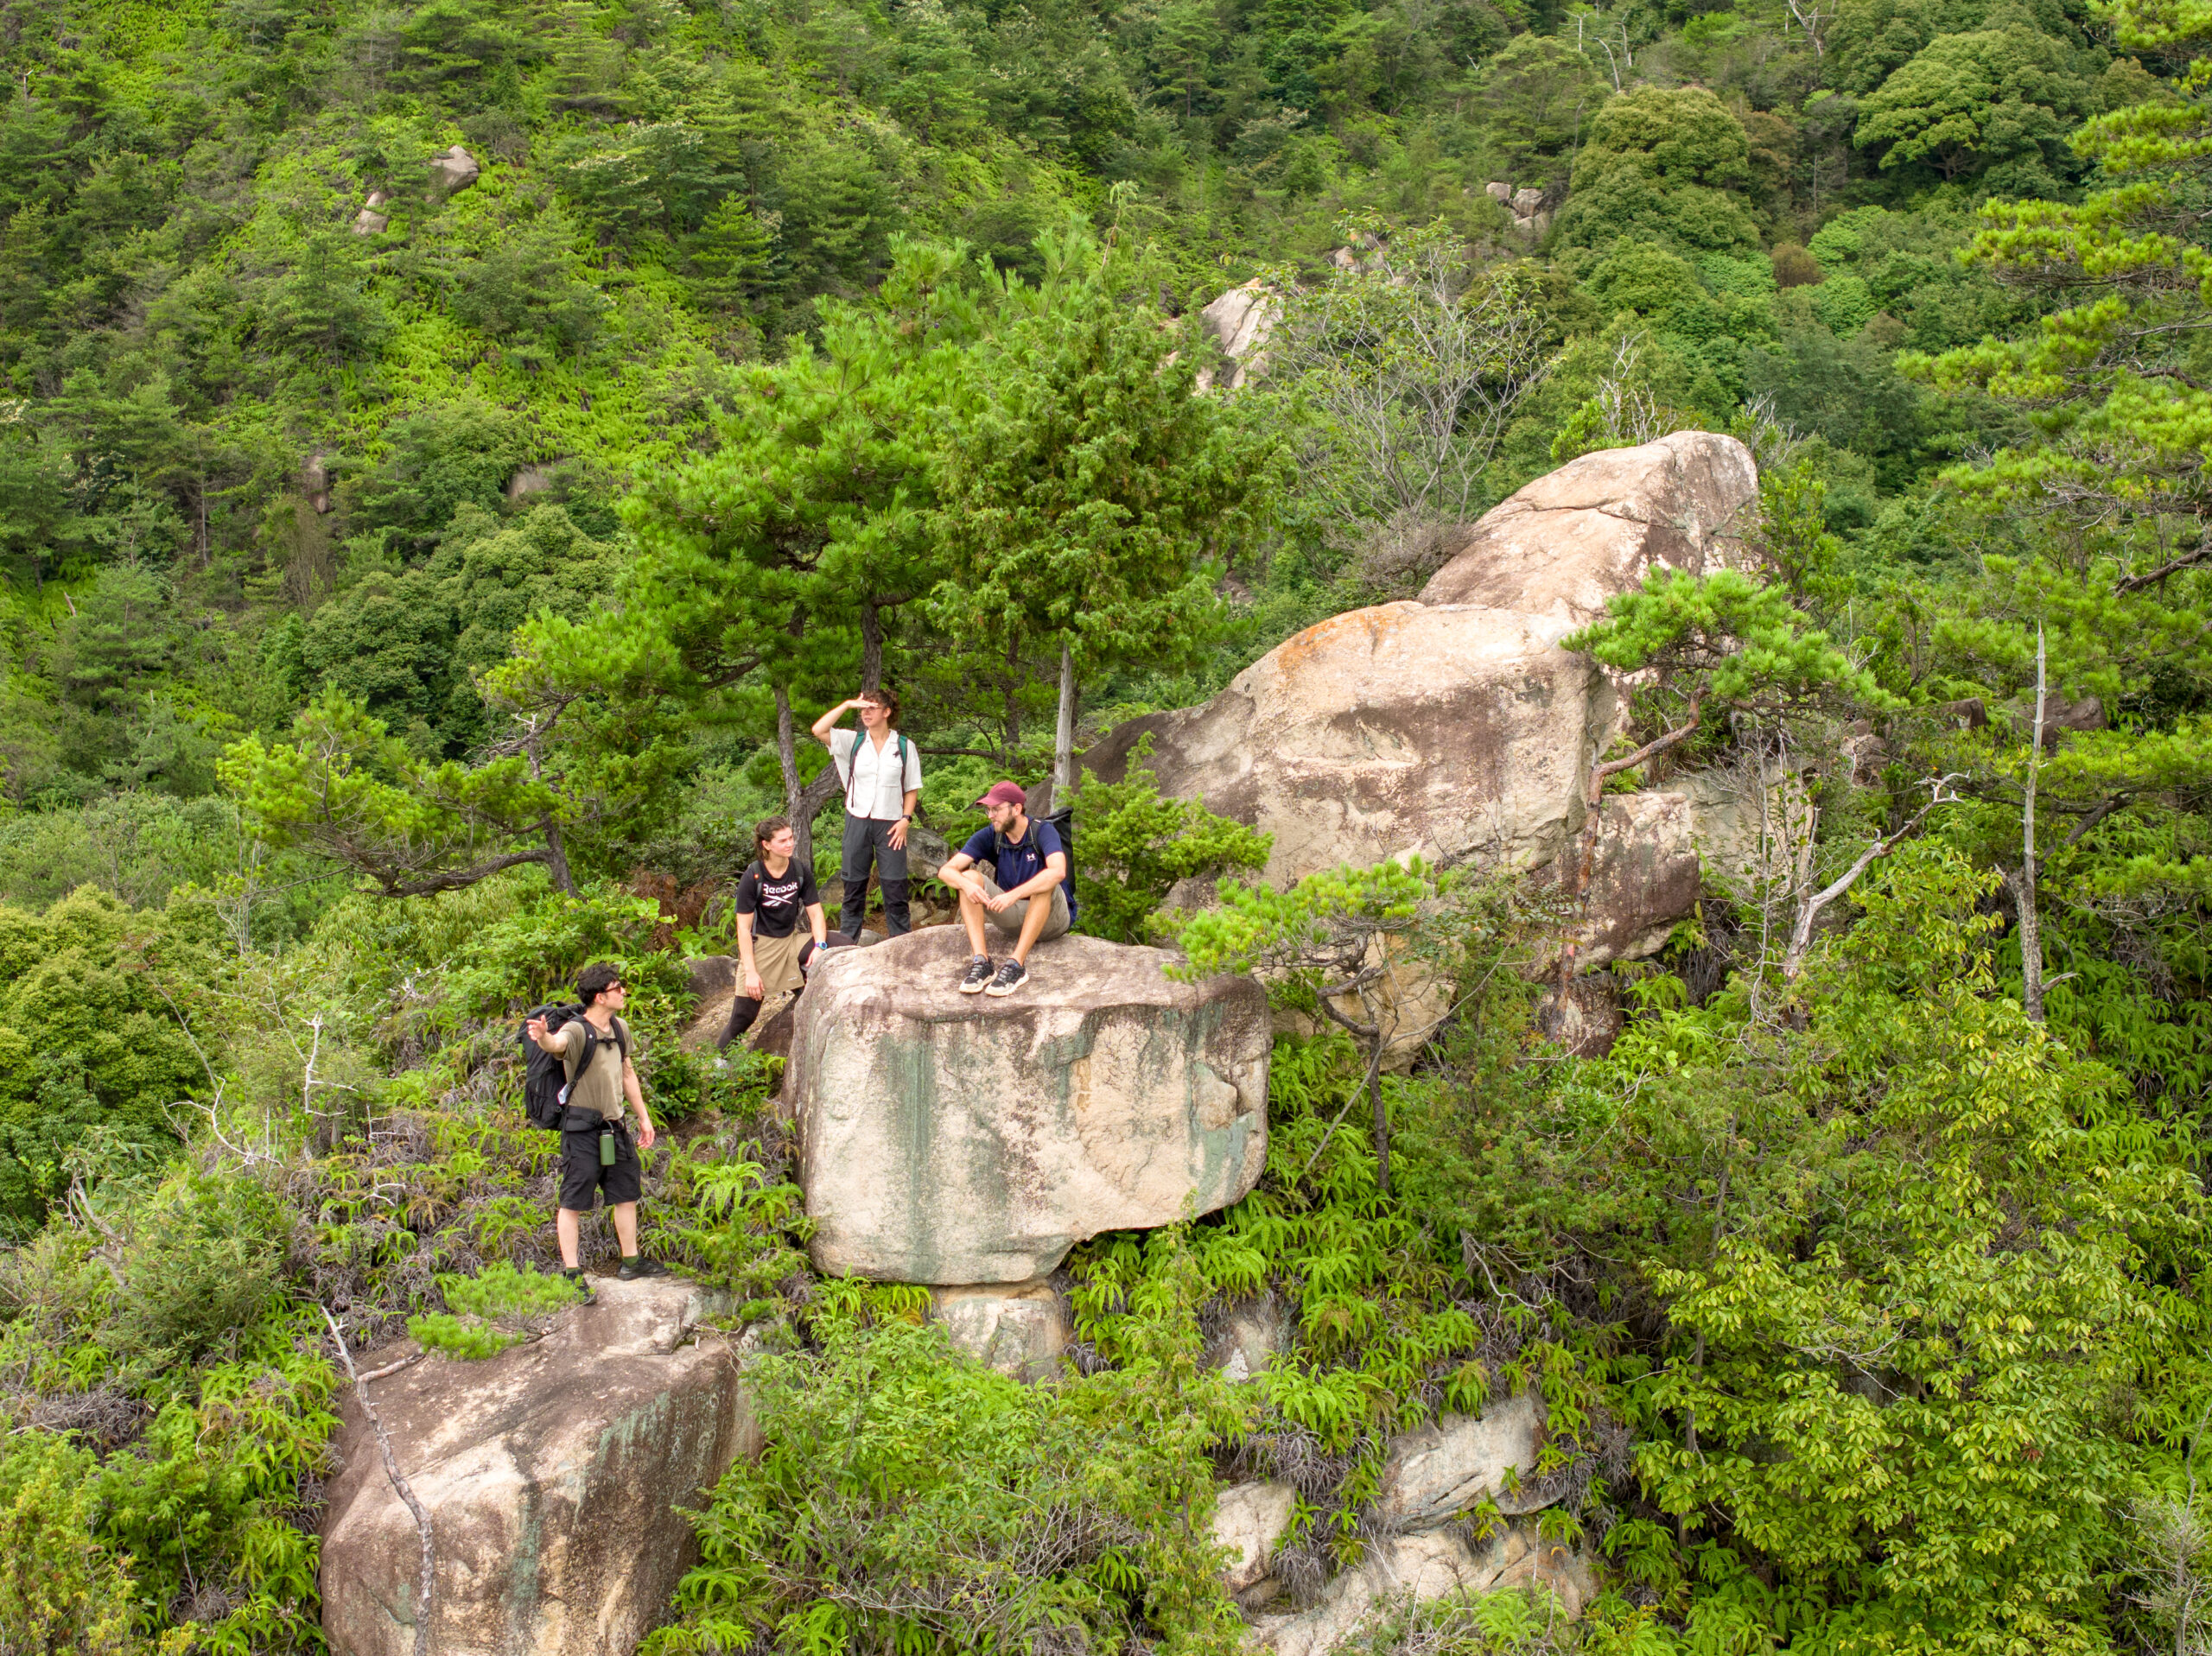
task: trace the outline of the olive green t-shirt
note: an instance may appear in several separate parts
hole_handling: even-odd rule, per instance
[[[618,1017],[613,1022],[622,1038],[620,1044],[612,1035],[600,1036],[588,1074],[571,1076],[567,1101],[570,1107],[597,1112],[611,1122],[622,1117],[626,1101],[623,1086],[623,1052],[630,1039],[626,1024]],[[564,1064],[570,1067],[582,1050],[585,1034],[585,1020],[578,1017],[556,1031]]]

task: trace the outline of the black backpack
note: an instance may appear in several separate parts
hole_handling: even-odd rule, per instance
[[[562,1057],[542,1050],[527,1032],[527,1020],[542,1018],[549,1033],[556,1031],[571,1021],[582,1018],[584,1010],[580,1005],[553,1003],[533,1009],[526,1015],[525,1026],[518,1037],[525,1062],[524,1107],[530,1125],[556,1132],[563,1127],[569,1082]],[[586,1073],[595,1055],[599,1037],[595,1028],[586,1019],[584,1050],[575,1072],[579,1077]],[[614,1025],[614,1038],[626,1062],[627,1055],[620,1021]]]

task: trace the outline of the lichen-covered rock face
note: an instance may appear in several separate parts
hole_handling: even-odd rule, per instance
[[[1534,1393],[1523,1393],[1474,1415],[1447,1414],[1395,1443],[1382,1476],[1377,1513],[1393,1530],[1409,1530],[1433,1526],[1465,1514],[1488,1500],[1504,1515],[1519,1515],[1535,1511],[1550,1502],[1537,1493],[1537,1461],[1542,1429]]]
[[[782,1100],[796,1118],[815,1263],[824,1272],[935,1285],[1028,1282],[1050,1273],[1075,1243],[1105,1230],[1160,1226],[1234,1203],[1255,1185],[1264,1166],[1269,1019],[1264,991],[1249,977],[1179,983],[1164,975],[1174,955],[1071,934],[1033,950],[1028,985],[1006,999],[963,995],[957,987],[969,958],[964,932],[956,926],[926,928],[870,949],[831,950],[801,996]]]
[[[931,1319],[943,1328],[952,1344],[1001,1374],[1029,1382],[1058,1376],[1073,1334],[1069,1305],[1049,1280],[1026,1284],[936,1288],[931,1295]]]
[[[1735,543],[1758,500],[1757,469],[1749,450],[1734,438],[1686,430],[1642,446],[1588,454],[1526,485],[1478,520],[1465,548],[1438,570],[1420,595],[1426,605],[1485,605],[1585,624],[1602,615],[1611,597],[1637,587],[1651,569],[1664,567],[1701,575],[1734,562]]]
[[[1108,780],[1124,775],[1142,738],[1154,738],[1148,765],[1165,794],[1201,798],[1209,809],[1275,835],[1265,879],[1280,885],[1346,861],[1363,867],[1408,851],[1443,862],[1499,860],[1525,865],[1550,858],[1580,815],[1579,784],[1586,750],[1613,725],[1616,701],[1609,682],[1587,660],[1557,647],[1570,623],[1510,611],[1399,602],[1344,613],[1294,637],[1252,665],[1207,704],[1129,720],[1086,756],[1086,765]]]
[[[699,1554],[684,1507],[695,1507],[741,1453],[757,1453],[759,1438],[727,1340],[711,1333],[690,1344],[702,1318],[728,1306],[690,1283],[663,1278],[597,1284],[598,1304],[573,1310],[542,1340],[477,1362],[434,1355],[369,1386],[402,1473],[430,1515],[435,1541],[430,1649],[448,1656],[626,1656],[660,1618],[677,1583]],[[329,1487],[321,1564],[324,1630],[335,1656],[413,1656],[421,1555],[416,1525],[389,1482],[374,1434],[349,1388],[342,1389],[335,1449],[344,1468]]]
[[[1545,1488],[1535,1470],[1544,1426],[1535,1394],[1522,1393],[1471,1416],[1448,1414],[1393,1443],[1371,1517],[1379,1537],[1358,1564],[1337,1574],[1308,1602],[1287,1610],[1283,1582],[1274,1575],[1274,1554],[1288,1526],[1297,1492],[1287,1483],[1246,1483],[1221,1490],[1217,1496],[1211,1539],[1229,1555],[1223,1583],[1254,1616],[1246,1646],[1291,1656],[1325,1656],[1366,1630],[1373,1617],[1405,1602],[1540,1583],[1552,1592],[1566,1616],[1576,1616],[1595,1591],[1587,1558],[1572,1550],[1543,1543],[1533,1515],[1560,1500],[1559,1479]],[[1487,1534],[1471,1529],[1465,1520],[1486,1503],[1495,1509]]]
[[[1268,994],[1248,976],[1181,984],[1165,974],[1175,955],[1071,934],[1030,951],[1027,987],[1005,999],[959,993],[969,952],[961,926],[930,926],[868,949],[833,949],[800,997],[782,1099],[798,1125],[798,1177],[814,1225],[814,1265],[830,1274],[957,1287],[1045,1277],[1083,1238],[1214,1212],[1252,1190],[1268,1156]]]
[[[1325,1656],[1345,1644],[1379,1612],[1409,1598],[1421,1602],[1456,1593],[1475,1595],[1541,1584],[1556,1596],[1562,1614],[1572,1620],[1594,1595],[1595,1584],[1586,1558],[1567,1547],[1541,1541],[1533,1520],[1519,1520],[1497,1528],[1484,1540],[1472,1543],[1457,1528],[1399,1536],[1377,1545],[1361,1564],[1332,1579],[1319,1604],[1300,1612],[1259,1616],[1247,1638],[1247,1647],[1287,1656]]]
[[[1703,879],[1691,801],[1670,790],[1608,796],[1601,806],[1584,916],[1577,930],[1579,962],[1585,969],[1613,961],[1640,959],[1660,951],[1675,924],[1692,911],[1700,894]]]

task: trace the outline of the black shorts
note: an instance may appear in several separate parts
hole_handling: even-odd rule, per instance
[[[618,1124],[613,1129],[617,1146],[614,1163],[602,1166],[600,1157],[600,1126],[581,1131],[563,1131],[560,1205],[563,1210],[590,1212],[601,1193],[608,1207],[640,1200],[642,1166],[626,1126]]]

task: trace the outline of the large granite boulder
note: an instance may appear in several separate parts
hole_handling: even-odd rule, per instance
[[[1479,605],[1563,618],[1579,625],[1598,618],[1611,596],[1637,586],[1650,569],[1662,566],[1700,575],[1736,561],[1736,544],[1758,503],[1757,469],[1749,450],[1733,437],[1684,430],[1642,446],[1588,454],[1526,485],[1478,520],[1464,548],[1435,573],[1420,596],[1428,605]]]
[[[463,146],[456,143],[440,155],[433,157],[429,164],[437,175],[436,182],[448,194],[465,189],[475,182],[480,173],[480,165]]]
[[[1209,809],[1275,835],[1264,879],[1280,884],[1346,861],[1363,866],[1409,851],[1441,862],[1498,859],[1527,865],[1549,858],[1580,819],[1583,754],[1617,718],[1611,685],[1588,659],[1558,648],[1572,623],[1501,609],[1400,602],[1344,613],[1295,636],[1246,669],[1211,701],[1195,707],[1147,715],[1120,726],[1086,756],[1085,765],[1109,781],[1123,776],[1141,740],[1154,738],[1148,765],[1165,794],[1201,798]]]
[[[1441,864],[1535,868],[1553,861],[1582,827],[1586,767],[1620,730],[1624,700],[1613,677],[1560,643],[1659,567],[1702,574],[1734,563],[1757,501],[1757,468],[1740,441],[1707,432],[1679,432],[1641,447],[1589,454],[1533,482],[1484,516],[1414,601],[1343,613],[1283,643],[1202,706],[1148,715],[1120,725],[1085,756],[1085,765],[1109,782],[1124,777],[1146,738],[1161,790],[1275,835],[1264,879],[1279,886],[1344,862],[1364,866],[1413,851]],[[1653,953],[1699,898],[1701,821],[1672,792],[1608,797],[1578,952],[1586,966]],[[1416,1046],[1427,1025],[1411,1013],[1399,1021]],[[1176,901],[1205,901],[1209,892],[1185,888]]]
[[[814,1263],[825,1272],[938,1285],[1033,1282],[1052,1272],[1075,1243],[1105,1230],[1158,1226],[1231,1204],[1254,1187],[1264,1166],[1269,1017],[1263,990],[1248,977],[1180,983],[1164,975],[1173,955],[1070,934],[1032,952],[1029,985],[1007,999],[963,995],[957,987],[969,956],[962,929],[938,926],[866,949],[832,950],[817,967],[800,1001],[782,1099],[796,1119]]]
[[[1256,279],[1221,294],[1201,311],[1201,318],[1227,360],[1226,367],[1200,369],[1198,389],[1236,390],[1263,368],[1265,346],[1281,312],[1281,300],[1260,280]]]
[[[368,1385],[401,1472],[432,1519],[434,1558],[430,1649],[447,1656],[624,1656],[661,1617],[674,1586],[699,1555],[683,1507],[695,1506],[740,1454],[758,1452],[758,1436],[727,1339],[697,1325],[722,1304],[681,1278],[598,1282],[598,1304],[570,1310],[543,1339],[476,1362],[433,1355]],[[416,1525],[389,1482],[374,1434],[349,1387],[340,1390],[335,1449],[344,1468],[329,1487],[321,1564],[324,1631],[336,1656],[413,1656],[421,1550]]]

